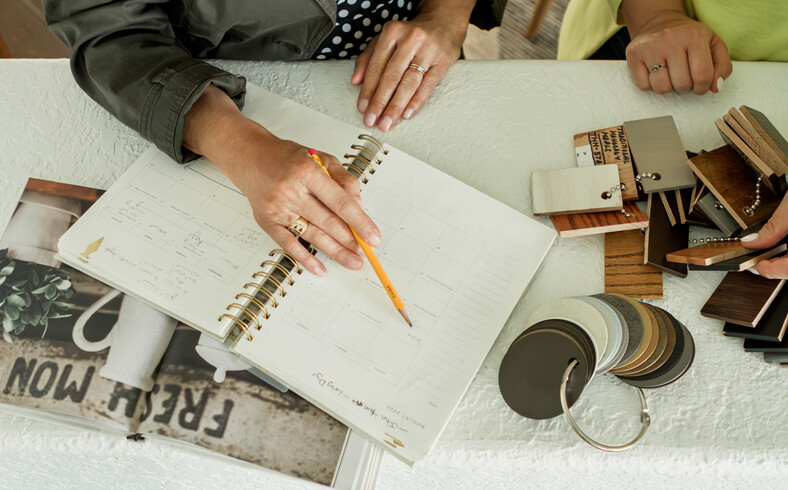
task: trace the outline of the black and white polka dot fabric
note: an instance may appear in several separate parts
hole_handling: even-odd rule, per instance
[[[312,59],[341,59],[356,58],[367,46],[370,41],[381,31],[384,24],[389,21],[403,21],[413,18],[418,11],[419,0],[389,0],[385,1],[363,0],[337,0],[337,22],[334,29],[331,33],[318,48]]]

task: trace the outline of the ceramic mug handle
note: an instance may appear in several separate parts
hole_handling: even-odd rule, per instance
[[[78,318],[73,327],[72,336],[74,343],[82,350],[88,352],[96,352],[107,348],[111,345],[114,326],[103,340],[95,341],[89,341],[84,336],[84,329],[87,322],[98,310],[122,293],[117,290],[113,289],[100,298],[85,310]]]

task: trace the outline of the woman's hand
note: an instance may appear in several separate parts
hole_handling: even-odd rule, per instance
[[[621,13],[625,20],[632,39],[626,50],[627,62],[636,84],[642,91],[652,90],[657,93],[678,92],[682,93],[691,91],[700,95],[709,91],[720,92],[722,81],[732,74],[732,65],[726,44],[706,25],[689,18],[684,10],[684,0],[675,0],[656,2],[652,0],[624,0],[621,5]]]
[[[788,236],[788,194],[783,199],[780,205],[769,220],[758,233],[746,236],[742,239],[742,243],[746,248],[760,249],[772,247]],[[759,262],[753,269],[762,276],[775,279],[788,279],[788,256],[781,257]]]
[[[373,247],[381,243],[380,231],[360,206],[360,185],[357,179],[343,168],[337,159],[330,155],[319,153],[331,174],[330,178],[310,156],[307,148],[291,141],[281,140],[256,123],[244,117],[222,90],[210,86],[187,114],[184,129],[184,146],[209,158],[228,176],[250,201],[256,221],[266,233],[312,273],[322,276],[327,271],[322,263],[308,252],[288,230],[288,226],[301,216],[310,222],[301,237],[349,269],[360,269],[363,265],[361,251],[350,230],[349,225]]]
[[[450,66],[459,58],[467,30],[471,11],[476,1],[471,0],[425,0],[419,15],[409,22],[392,21],[385,24],[379,35],[374,38],[356,61],[356,66],[350,82],[354,85],[362,85],[357,103],[358,111],[364,114],[363,121],[366,126],[388,131],[402,118],[410,119],[420,110]],[[409,68],[411,64],[421,66],[427,72],[423,73],[414,68]]]

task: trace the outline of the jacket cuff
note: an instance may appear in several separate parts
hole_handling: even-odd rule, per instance
[[[245,79],[222,70],[201,60],[191,59],[174,67],[165,67],[153,78],[153,85],[146,98],[141,112],[139,132],[146,139],[152,142],[174,160],[180,163],[194,159],[197,155],[182,147],[184,117],[194,103],[202,94],[209,84],[213,84],[227,93],[240,109],[242,109],[246,92]]]

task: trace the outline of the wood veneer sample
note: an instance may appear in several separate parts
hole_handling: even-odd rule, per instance
[[[638,230],[630,230],[605,235],[605,293],[616,293],[640,299],[663,299],[663,281],[662,272],[643,264],[645,242],[643,233]]]
[[[767,186],[761,186],[761,203],[750,216],[743,210],[754,203],[757,178],[755,174],[730,145],[726,145],[717,149],[702,154],[689,160],[689,165],[695,173],[740,226],[745,229],[768,219],[779,204],[779,200]]]
[[[725,208],[719,200],[712,193],[708,192],[696,203],[698,208],[702,213],[702,215],[709,219],[715,226],[727,236],[731,236],[742,228]]]
[[[751,249],[750,253],[735,258],[720,262],[707,266],[702,266],[690,264],[688,269],[693,270],[720,271],[743,271],[751,268],[758,264],[760,261],[769,259],[777,256],[785,252],[788,247],[784,242],[770,249],[756,250]]]
[[[680,224],[685,224],[687,221],[687,216],[689,213],[691,208],[689,205],[691,201],[692,197],[692,193],[695,191],[696,187],[691,188],[693,189],[683,189],[674,191],[674,195],[678,208],[679,217],[678,218]]]
[[[657,193],[662,201],[667,216],[671,226],[675,226],[680,223],[679,217],[679,213],[678,204],[674,196],[673,191],[668,191],[666,192],[661,192]]]
[[[775,152],[782,161],[786,167],[785,171],[788,171],[788,143],[781,133],[777,130],[768,118],[762,113],[754,109],[747,106],[741,106],[740,111],[754,127],[759,134]]]
[[[601,234],[630,230],[639,230],[648,226],[648,218],[635,203],[624,203],[624,209],[630,217],[619,211],[613,211],[551,216],[551,219],[561,238]]]
[[[535,171],[531,173],[533,207],[534,215],[554,215],[620,210],[624,208],[620,191],[610,192],[610,190],[619,184],[619,174],[617,166],[601,165],[603,166],[569,168],[556,170]],[[609,194],[609,198],[603,197]]]
[[[788,337],[784,337],[781,342],[776,342],[763,340],[749,339],[744,339],[743,347],[746,352],[777,352],[788,353]]]
[[[762,176],[765,183],[774,190],[772,181],[768,178],[775,174],[773,169],[766,164],[722,119],[715,120],[715,125],[726,143],[734,149],[742,158],[747,165],[758,175]]]
[[[727,242],[719,242],[705,243],[666,254],[666,260],[677,263],[701,265],[710,265],[727,260],[746,255],[751,252],[752,249],[745,248],[739,241],[731,241]]]
[[[574,135],[574,142],[578,166],[605,165],[618,165],[620,181],[627,187],[622,192],[623,202],[638,200],[638,195],[630,149],[626,137],[623,126],[607,128]]]
[[[726,323],[723,329],[723,334],[727,336],[769,341],[777,342],[781,342],[788,327],[788,288],[784,287],[773,302],[755,328],[745,327],[729,323]]]
[[[661,117],[624,122],[624,127],[634,162],[639,174],[651,173],[659,176],[659,181],[646,178],[641,179],[641,184],[644,192],[649,193],[685,188],[690,188],[695,185],[695,179],[686,164],[687,157],[676,126],[672,116]]]
[[[775,152],[761,136],[752,125],[735,107],[728,111],[730,112],[722,117],[725,122],[778,176],[784,175],[785,170],[782,162]]]
[[[729,272],[722,281],[701,310],[703,316],[718,319],[746,327],[755,327],[780,291],[786,280],[768,279],[745,271],[743,272]]]
[[[681,278],[686,277],[688,270],[687,265],[668,262],[665,257],[669,253],[687,246],[689,235],[689,228],[687,224],[670,225],[661,199],[652,193],[648,195],[648,206],[649,226],[646,230],[644,257],[645,264]]]

